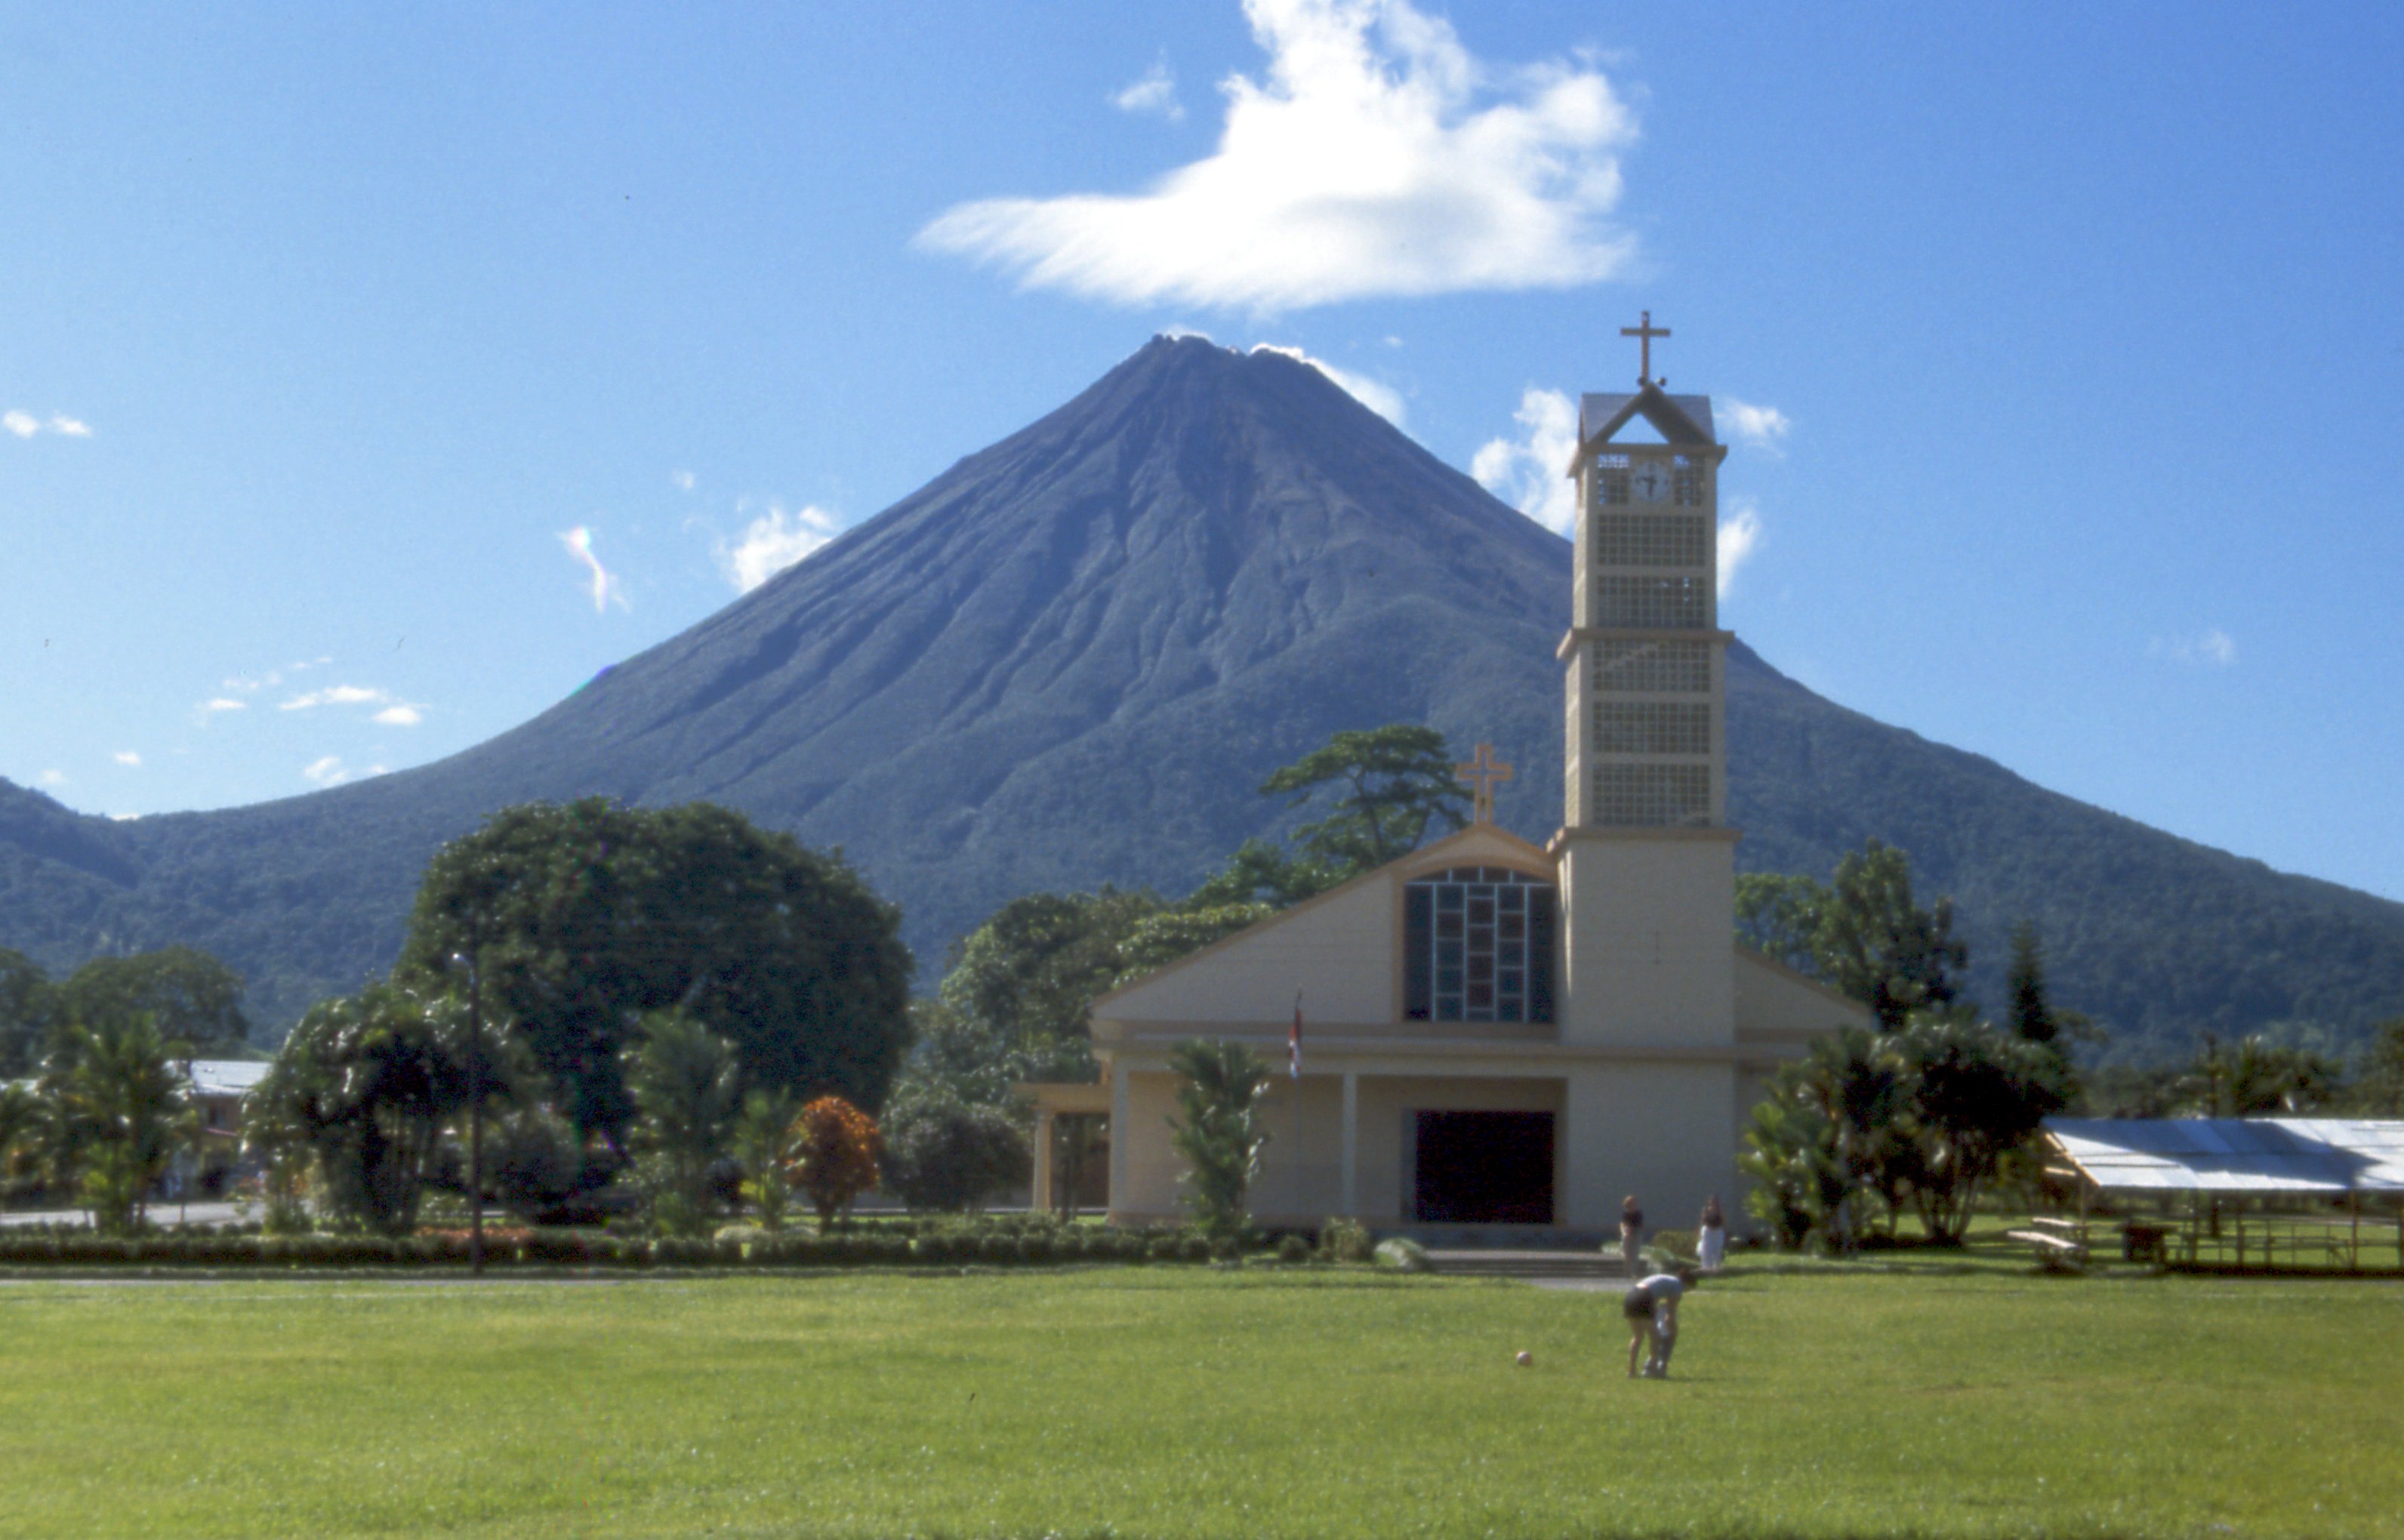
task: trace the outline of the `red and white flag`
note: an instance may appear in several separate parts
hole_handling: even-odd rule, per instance
[[[1302,998],[1301,992],[1297,991],[1293,1020],[1289,1036],[1289,1077],[1298,1079],[1301,1072],[1303,1027]]]

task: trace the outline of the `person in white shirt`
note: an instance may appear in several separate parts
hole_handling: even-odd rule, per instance
[[[1698,1253],[1700,1270],[1705,1273],[1717,1273],[1723,1266],[1726,1241],[1726,1221],[1718,1197],[1712,1194],[1702,1210],[1698,1231]]]
[[[1639,1354],[1649,1346],[1650,1353],[1641,1371],[1645,1378],[1666,1379],[1670,1357],[1676,1341],[1678,1309],[1684,1293],[1695,1284],[1698,1276],[1692,1267],[1681,1267],[1673,1273],[1654,1274],[1641,1281],[1623,1296],[1623,1313],[1629,1325],[1628,1377],[1639,1378]]]

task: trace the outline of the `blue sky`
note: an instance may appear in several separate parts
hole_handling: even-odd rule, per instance
[[[447,755],[505,729],[1073,394],[1160,329],[1303,349],[1441,456],[1546,517],[1560,397],[1633,379],[1618,328],[1646,307],[1675,331],[1657,357],[1673,387],[1751,408],[1723,484],[1739,544],[1723,615],[1773,663],[1845,705],[1995,759],[2048,786],[2270,863],[2404,898],[2399,483],[2403,469],[2404,10],[2393,6],[1854,7],[1495,4],[1452,10],[1266,0],[1255,5],[87,8],[0,6],[0,774],[91,813],[140,814],[259,801]]]

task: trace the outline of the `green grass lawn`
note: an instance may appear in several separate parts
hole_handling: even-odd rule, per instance
[[[1615,1297],[1475,1281],[1158,1268],[964,1276],[651,1277],[600,1282],[309,1281],[0,1285],[0,1532],[10,1536],[912,1534],[1330,1535],[1818,1534],[2394,1534],[2404,1528],[2404,1284],[2033,1274],[2016,1267],[1901,1264],[1878,1270],[1755,1267],[1707,1286],[1689,1304],[1673,1381],[1627,1380]]]

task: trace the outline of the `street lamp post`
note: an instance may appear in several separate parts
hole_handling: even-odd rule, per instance
[[[482,1277],[484,1263],[482,1165],[482,1100],[483,1087],[480,998],[480,972],[473,958],[455,952],[451,959],[453,966],[466,969],[468,981],[469,1028],[469,1074],[470,1087],[468,1179],[470,1207],[470,1259],[472,1275]]]

